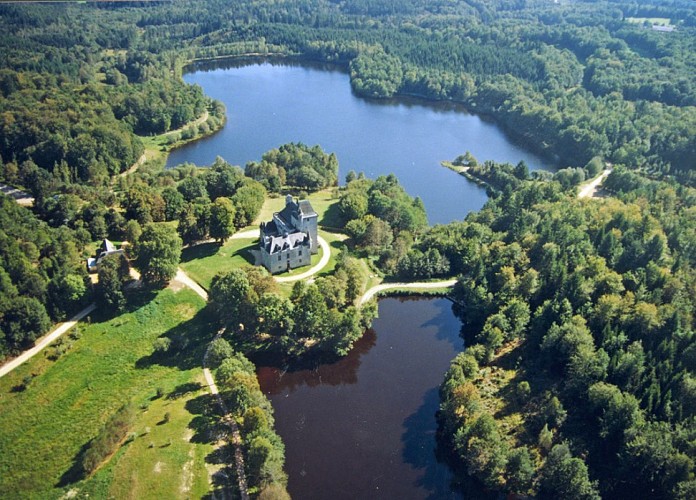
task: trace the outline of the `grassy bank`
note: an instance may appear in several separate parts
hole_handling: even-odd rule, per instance
[[[202,411],[195,401],[205,397],[201,384],[201,361],[205,345],[215,332],[204,310],[204,302],[192,291],[185,289],[177,292],[166,290],[153,294],[138,294],[128,312],[111,319],[96,316],[66,337],[62,355],[52,362],[49,358],[56,349],[49,349],[0,380],[0,496],[7,498],[45,498],[58,497],[73,489],[97,497],[123,496],[128,492],[138,498],[200,497],[209,491],[205,458],[214,448],[201,436],[195,439],[197,417]],[[122,405],[131,401],[139,409],[129,438],[91,478],[83,479],[78,465],[85,446],[99,431],[104,422]],[[175,352],[153,356],[153,341],[160,336],[168,337],[180,348]],[[27,378],[31,379],[26,390],[17,389]]]

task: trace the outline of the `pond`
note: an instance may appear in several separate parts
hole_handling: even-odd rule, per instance
[[[258,161],[264,152],[289,142],[302,142],[311,146],[318,144],[326,151],[337,154],[340,167],[339,177],[342,181],[349,170],[361,171],[371,178],[394,173],[410,194],[423,200],[431,224],[461,220],[470,212],[481,208],[487,199],[483,189],[440,165],[441,160],[451,160],[468,150],[481,161],[489,159],[514,163],[525,160],[531,170],[554,168],[553,164],[525,150],[523,146],[515,143],[496,125],[466,111],[462,106],[410,98],[384,101],[360,98],[352,93],[348,75],[337,67],[267,61],[215,67],[200,66],[183,77],[186,82],[200,85],[206,94],[223,102],[227,108],[228,121],[222,130],[214,135],[181,147],[169,155],[167,168],[187,162],[202,166],[211,164],[218,155],[233,164],[243,166],[250,161]]]
[[[273,367],[259,367],[258,375],[262,390],[269,396],[275,411],[276,427],[286,446],[286,470],[289,475],[288,491],[294,499],[319,499],[391,498],[398,499],[435,498],[458,498],[450,487],[452,475],[448,467],[436,459],[436,413],[439,403],[438,388],[451,361],[464,347],[459,335],[461,324],[452,312],[451,302],[446,299],[387,298],[379,301],[379,317],[347,356],[336,363],[320,365],[315,370],[283,371]]]

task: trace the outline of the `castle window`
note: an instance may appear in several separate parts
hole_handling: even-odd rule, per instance
[[[302,249],[299,249],[298,255],[301,256],[302,256]]]
[[[278,257],[278,261],[281,261],[282,256],[279,254]]]

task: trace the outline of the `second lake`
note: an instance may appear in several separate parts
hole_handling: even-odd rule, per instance
[[[223,102],[227,108],[228,121],[220,132],[172,151],[167,162],[168,168],[187,162],[202,166],[211,164],[217,156],[242,167],[249,161],[258,161],[264,152],[290,142],[302,142],[311,146],[318,144],[326,151],[337,154],[340,166],[339,179],[343,180],[348,171],[364,172],[370,178],[394,173],[410,195],[420,197],[423,201],[431,224],[461,220],[470,212],[481,208],[487,198],[484,190],[440,165],[441,160],[451,160],[469,150],[479,161],[490,160],[514,163],[524,160],[531,170],[552,169],[554,165],[513,142],[498,126],[466,111],[463,107],[449,103],[435,103],[413,98],[401,98],[393,100],[368,100],[352,94],[348,74],[334,67],[267,61],[214,67],[199,66],[183,77],[186,82],[200,85],[206,94]]]

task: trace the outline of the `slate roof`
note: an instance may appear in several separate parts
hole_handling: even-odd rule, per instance
[[[303,200],[298,203],[290,198],[283,209],[276,214],[284,220],[290,226],[293,215],[297,219],[301,219],[301,216],[316,216],[316,213],[308,200]]]
[[[308,239],[308,235],[303,232],[296,232],[287,235],[279,236],[269,236],[264,239],[264,248],[270,255],[284,250],[293,249],[304,244]]]
[[[317,215],[313,208],[308,200],[303,200],[299,202],[299,209],[301,213],[305,216],[308,216]]]
[[[293,249],[301,245],[306,246],[310,246],[310,235],[297,229],[292,222],[293,218],[298,220],[302,217],[317,215],[313,209],[309,201],[304,200],[297,203],[289,195],[286,199],[286,206],[279,212],[275,213],[272,220],[261,225],[262,247],[265,251],[271,254],[288,249]]]
[[[117,249],[113,243],[109,240],[105,238],[102,242],[101,246],[100,247],[100,252],[115,252]]]

